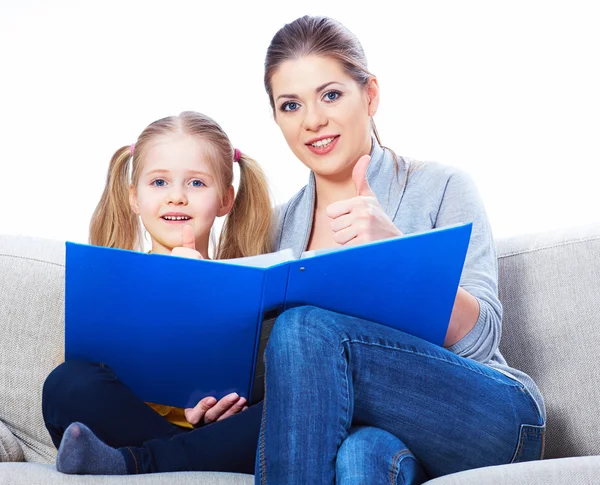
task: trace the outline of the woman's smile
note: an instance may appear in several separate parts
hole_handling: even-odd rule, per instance
[[[339,139],[340,135],[328,135],[316,138],[305,144],[312,153],[319,155],[326,155],[332,152],[337,144]]]

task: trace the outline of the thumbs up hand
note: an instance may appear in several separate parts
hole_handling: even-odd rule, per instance
[[[352,175],[352,179],[357,192],[357,196],[370,197],[375,197],[375,196],[370,187],[367,179],[366,174],[370,161],[370,155],[364,155],[358,160],[353,169]]]
[[[195,245],[195,238],[193,228],[189,225],[185,224],[182,229],[182,246],[173,248],[170,255],[184,257],[194,259],[203,259],[202,255],[196,250]]]
[[[366,173],[370,160],[370,156],[366,155],[360,158],[353,169],[352,178],[356,191],[356,197],[336,202],[327,207],[326,212],[331,221],[331,228],[334,234],[334,240],[341,245],[361,244],[367,242],[385,239],[402,235],[402,233],[385,213],[371,189],[366,177]]]

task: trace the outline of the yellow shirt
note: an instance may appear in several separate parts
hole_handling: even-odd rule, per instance
[[[176,407],[152,403],[145,403],[149,406],[156,412],[160,415],[167,419],[170,423],[181,427],[188,428],[194,428],[185,418],[184,409]]]

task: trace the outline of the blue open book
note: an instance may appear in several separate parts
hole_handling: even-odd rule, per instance
[[[65,359],[104,362],[144,401],[183,407],[193,406],[210,394],[218,399],[233,391],[253,402],[262,399],[263,379],[262,354],[275,319],[283,310],[301,305],[311,305],[381,323],[441,345],[444,341],[471,234],[470,223],[337,250],[305,254],[297,260],[290,251],[228,261],[196,260],[71,243],[66,242]]]

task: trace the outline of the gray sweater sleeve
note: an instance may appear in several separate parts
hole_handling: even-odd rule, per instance
[[[459,285],[477,299],[480,307],[480,314],[475,326],[465,337],[449,348],[452,352],[482,363],[488,362],[497,350],[501,338],[502,307],[498,297],[498,271],[495,245],[485,209],[476,187],[471,178],[464,172],[457,170],[448,179],[434,226],[439,227],[460,223],[473,222],[470,243]]]

